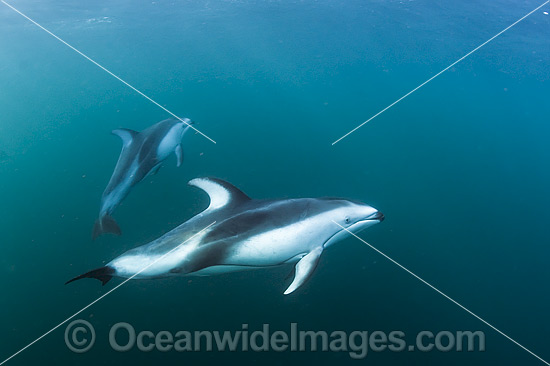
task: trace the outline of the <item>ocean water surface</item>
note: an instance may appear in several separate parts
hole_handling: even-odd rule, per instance
[[[179,116],[193,119],[197,127],[217,143],[191,132],[183,138],[184,164],[178,169],[174,156],[165,161],[159,173],[139,183],[113,215],[124,231],[121,237],[105,235],[92,243],[91,232],[102,194],[120,153],[120,141],[109,131],[122,127],[140,130],[166,118],[168,114],[0,2],[0,230],[2,234],[0,262],[0,361],[7,358],[123,281],[116,278],[103,288],[97,281],[85,280],[64,286],[68,279],[102,265],[127,250],[157,238],[207,207],[207,195],[186,183],[196,177],[214,176],[231,182],[253,198],[281,198],[339,196],[368,203],[385,213],[385,221],[362,232],[359,236],[544,359],[549,360],[550,200],[550,114],[550,5],[545,6],[340,142],[334,141],[543,3],[534,0],[454,1],[417,0],[319,1],[63,1],[11,0],[10,4]],[[73,353],[64,342],[66,323],[9,361],[6,365],[53,364],[87,365],[154,364],[270,364],[473,365],[541,365],[540,361],[354,237],[350,237],[325,251],[312,278],[294,294],[284,296],[289,268],[252,271],[211,277],[185,277],[129,282],[75,317],[92,323],[96,333],[95,345],[85,353]],[[271,330],[289,331],[293,322],[305,331],[402,331],[411,344],[420,331],[483,331],[486,351],[372,351],[358,361],[344,351],[167,351],[113,350],[108,335],[114,323],[129,322],[138,331],[242,331],[245,323],[251,332],[268,323]]]

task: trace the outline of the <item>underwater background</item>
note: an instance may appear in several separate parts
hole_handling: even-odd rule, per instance
[[[92,243],[91,230],[98,213],[100,198],[120,153],[120,140],[109,132],[120,127],[142,130],[169,115],[4,5],[0,4],[0,289],[0,357],[2,361],[122,281],[116,278],[104,287],[89,279],[65,286],[66,280],[104,264],[129,249],[149,242],[200,212],[208,203],[207,195],[186,183],[194,177],[213,176],[227,180],[254,198],[277,198],[339,196],[369,203],[385,214],[387,220],[361,233],[361,237],[543,358],[550,358],[549,345],[550,165],[550,18],[547,5],[406,99],[333,146],[335,140],[541,4],[537,1],[494,0],[490,1],[379,0],[359,1],[93,1],[12,0],[12,5],[178,115],[196,120],[196,127],[216,141],[217,145],[192,132],[183,137],[184,163],[179,169],[171,156],[157,174],[139,183],[113,215],[124,231],[121,237],[105,235]],[[98,337],[93,348],[85,354],[72,353],[63,342],[64,325],[8,362],[14,365],[45,364],[97,365],[142,364],[348,364],[367,362],[372,365],[537,365],[541,362],[353,237],[327,250],[310,281],[295,293],[285,297],[288,268],[244,272],[213,277],[184,277],[150,281],[131,281],[76,317],[93,323]],[[107,335],[113,323],[129,322],[138,330],[240,330],[243,323],[256,330],[268,322],[272,330],[287,330],[292,322],[307,330],[404,331],[408,341],[421,331],[482,330],[486,336],[486,352],[370,352],[365,360],[354,360],[345,352],[141,352],[136,349],[123,354],[110,348]]]

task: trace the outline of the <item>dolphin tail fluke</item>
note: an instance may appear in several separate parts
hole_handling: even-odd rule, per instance
[[[78,276],[66,282],[65,284],[71,283],[71,282],[85,278],[93,278],[98,280],[102,282],[102,285],[105,285],[113,276],[115,272],[114,268],[107,266],[102,267]]]
[[[121,229],[113,218],[109,215],[105,215],[96,220],[93,230],[92,237],[93,241],[99,236],[105,233],[111,233],[117,235],[121,235]]]

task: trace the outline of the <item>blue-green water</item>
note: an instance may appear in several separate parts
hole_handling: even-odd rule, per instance
[[[120,126],[140,130],[168,115],[4,5],[0,3],[0,191],[2,247],[0,258],[0,356],[3,360],[121,282],[115,279],[103,288],[92,279],[65,286],[64,282],[168,231],[206,207],[207,195],[185,184],[194,177],[215,176],[230,181],[254,198],[341,196],[371,204],[386,214],[386,220],[360,236],[543,358],[550,359],[548,302],[550,222],[550,135],[548,101],[550,94],[550,15],[549,4],[335,146],[332,142],[539,5],[538,1],[274,1],[146,1],[96,2],[19,0],[11,4],[177,114],[197,121],[196,127],[218,142],[191,133],[184,138],[185,162],[179,170],[172,156],[160,171],[137,186],[114,214],[123,231],[122,237],[106,236],[92,243],[90,236],[101,196],[120,151],[120,143],[109,131]],[[284,297],[287,270],[254,271],[215,277],[131,281],[76,317],[90,321],[98,333],[94,347],[84,355],[71,352],[64,343],[64,325],[6,364],[240,364],[369,363],[373,365],[537,365],[542,363],[353,237],[326,251],[312,279],[296,293]],[[126,352],[112,351],[107,338],[110,326],[124,320],[139,330],[239,330],[244,322],[253,330],[268,322],[273,330],[287,330],[294,321],[305,330],[402,330],[409,340],[422,330],[483,330],[486,336],[486,352],[370,352],[364,361],[352,360],[346,352]]]

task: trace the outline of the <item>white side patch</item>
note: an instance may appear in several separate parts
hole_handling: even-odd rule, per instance
[[[210,204],[207,210],[212,210],[220,208],[228,204],[231,199],[231,195],[229,191],[221,185],[213,181],[207,179],[201,178],[197,178],[190,181],[189,185],[197,187],[205,191],[209,195],[210,199]]]
[[[160,158],[162,160],[166,158],[173,152],[176,147],[180,142],[180,137],[179,133],[181,132],[181,124],[173,126],[163,138],[160,143],[157,149],[157,154]]]
[[[151,255],[140,253],[135,254],[123,255],[111,261],[108,265],[115,269],[117,275],[128,278],[141,271],[140,275],[133,277],[138,279],[145,278],[152,278],[169,274],[171,270],[176,268],[186,261],[189,255],[197,248],[208,231],[204,231],[200,234],[194,236],[192,240],[189,239],[180,244],[179,248],[160,260],[160,258],[167,253],[159,253]]]

